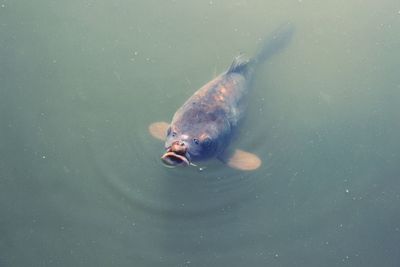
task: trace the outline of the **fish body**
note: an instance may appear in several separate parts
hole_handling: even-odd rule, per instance
[[[242,118],[246,109],[247,103],[247,97],[249,89],[249,78],[244,65],[249,63],[242,61],[240,56],[234,60],[231,68],[206,84],[194,93],[176,112],[173,117],[170,127],[167,131],[167,139],[165,145],[166,150],[171,148],[176,141],[183,142],[189,152],[186,156],[190,161],[196,162],[215,157],[222,154],[230,142],[236,127]]]
[[[256,155],[242,151],[233,154],[231,159],[224,159],[225,153],[239,124],[243,117],[246,110],[254,72],[260,64],[286,44],[293,31],[292,27],[287,26],[283,29],[279,29],[269,37],[260,51],[253,59],[247,59],[241,55],[237,56],[227,70],[197,90],[175,113],[170,124],[153,124],[150,128],[151,133],[162,138],[163,134],[159,134],[153,129],[162,130],[166,136],[165,143],[165,152],[161,159],[168,166],[186,166],[193,163],[213,158],[218,158],[230,165],[239,169],[255,169],[261,165],[261,161]]]

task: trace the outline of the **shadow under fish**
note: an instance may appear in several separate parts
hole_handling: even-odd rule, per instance
[[[237,56],[227,70],[196,91],[175,113],[170,124],[166,122],[154,122],[149,127],[149,131],[152,136],[165,142],[165,152],[161,158],[162,162],[169,167],[185,166],[194,165],[200,161],[216,158],[233,168],[241,170],[255,170],[261,166],[262,160],[255,154],[238,149],[227,149],[247,107],[247,99],[250,91],[255,70],[270,57],[286,46],[293,34],[294,30],[292,24],[284,24],[269,36],[265,41],[259,52],[253,58],[249,59],[242,55]]]

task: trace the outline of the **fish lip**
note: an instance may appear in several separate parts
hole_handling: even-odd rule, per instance
[[[190,165],[190,161],[188,158],[187,152],[184,156],[175,152],[168,150],[161,158],[161,159],[165,166],[173,168],[179,166],[185,166],[185,167]]]

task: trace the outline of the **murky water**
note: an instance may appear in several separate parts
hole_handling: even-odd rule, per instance
[[[0,266],[364,266],[400,266],[400,75],[400,2],[392,0],[374,1],[185,1],[9,1],[0,3]],[[174,112],[197,88],[228,67],[234,56],[241,52],[253,55],[265,36],[286,20],[295,25],[296,33],[289,45],[258,70],[250,107],[235,146],[258,154],[263,160],[262,168],[253,172],[235,171],[215,161],[197,168],[167,169],[160,162],[162,143],[151,138],[146,127],[154,121],[170,120]]]

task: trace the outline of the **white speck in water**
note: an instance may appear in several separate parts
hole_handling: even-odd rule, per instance
[[[209,1],[209,4],[212,5],[213,5],[213,1]]]
[[[280,257],[279,256],[279,254],[277,253],[273,256],[276,258]]]
[[[349,193],[349,189],[345,189],[345,192],[348,193]]]
[[[137,50],[136,52],[135,50],[134,55],[137,56],[138,54]]]
[[[5,4],[2,4],[1,7],[4,8],[5,8]]]
[[[46,156],[44,155],[41,157],[44,159],[46,159]]]

